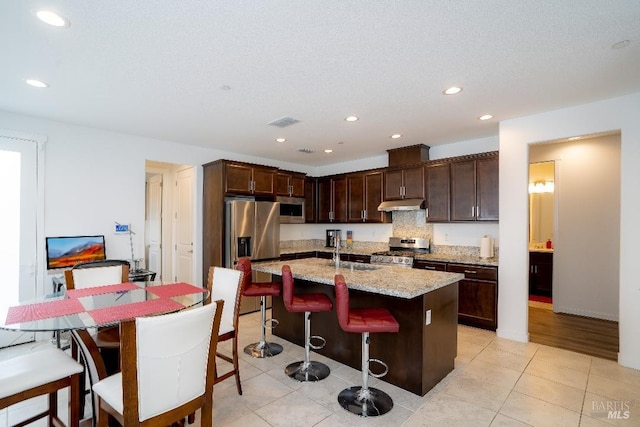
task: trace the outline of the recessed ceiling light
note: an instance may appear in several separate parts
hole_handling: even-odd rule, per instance
[[[402,135],[400,134],[395,134],[391,135],[391,138],[394,139],[398,139],[402,137]]]
[[[58,14],[52,11],[46,10],[38,10],[35,15],[42,21],[52,26],[59,27],[70,27],[70,22]]]
[[[582,138],[579,136],[576,136],[568,138],[569,141],[572,141],[577,140]]]
[[[481,116],[478,119],[482,121],[488,120],[494,117],[490,114],[486,114]]]
[[[331,149],[325,149],[324,152],[327,153],[331,153],[334,151]]]
[[[631,43],[631,41],[627,39],[616,43],[612,45],[612,49],[621,49],[626,47],[630,45]]]
[[[25,83],[33,87],[40,88],[44,88],[48,87],[48,83],[47,85],[46,83],[36,79],[28,79],[24,81],[26,82]]]
[[[360,117],[354,116],[349,116],[345,118],[345,121],[350,122],[354,122],[360,119],[358,118]]]
[[[446,95],[452,95],[460,93],[462,90],[462,88],[454,86],[453,86],[451,87],[450,87],[443,92]]]
[[[275,141],[281,143],[286,141],[286,139],[284,138],[276,138]]]

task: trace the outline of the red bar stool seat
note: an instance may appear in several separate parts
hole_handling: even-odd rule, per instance
[[[285,368],[286,375],[301,382],[313,382],[321,380],[327,377],[330,373],[330,369],[326,364],[316,361],[310,361],[310,349],[317,350],[323,348],[326,342],[325,339],[319,336],[311,336],[311,312],[320,312],[331,311],[333,306],[331,301],[328,296],[320,293],[312,293],[294,294],[294,283],[292,273],[289,265],[283,265],[282,270],[283,294],[283,301],[286,309],[290,312],[304,312],[305,326],[305,360],[292,363]],[[322,342],[318,345],[313,345],[311,342],[312,338]]]
[[[235,268],[243,273],[242,284],[242,297],[260,297],[261,317],[261,339],[259,342],[250,344],[244,348],[244,352],[255,358],[262,358],[274,356],[282,352],[283,348],[279,344],[266,341],[266,328],[274,329],[278,324],[277,319],[266,319],[266,296],[279,296],[281,292],[281,284],[276,282],[252,283],[252,274],[251,261],[247,256],[239,259]]]
[[[337,273],[334,280],[336,296],[336,309],[339,325],[345,332],[362,333],[362,386],[355,386],[342,390],[338,397],[339,404],[348,411],[363,417],[378,416],[389,412],[393,406],[393,401],[388,394],[378,389],[368,386],[368,379],[369,375],[379,379],[388,373],[388,366],[380,360],[369,358],[369,333],[397,333],[399,329],[399,324],[387,309],[381,308],[371,308],[349,309],[349,291],[343,276]],[[379,374],[375,374],[369,370],[370,361],[384,366],[384,371]]]

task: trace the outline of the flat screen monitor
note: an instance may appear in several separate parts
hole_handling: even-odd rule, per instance
[[[104,235],[97,235],[93,236],[72,236],[50,237],[46,237],[46,246],[47,270],[69,268],[80,262],[98,261],[106,259],[105,244],[105,240]]]

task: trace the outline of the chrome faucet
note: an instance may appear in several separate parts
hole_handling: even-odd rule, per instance
[[[333,258],[333,262],[336,268],[340,268],[340,234],[336,232],[335,235],[334,242],[335,240],[335,248]]]

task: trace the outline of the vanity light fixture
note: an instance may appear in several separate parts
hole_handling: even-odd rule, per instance
[[[324,152],[328,154],[328,153],[332,153],[334,151],[331,149],[325,149]]]
[[[579,136],[576,136],[568,138],[569,141],[573,141],[581,139],[581,137]]]
[[[395,134],[391,135],[391,138],[394,139],[398,139],[402,137],[402,135],[400,134]]]
[[[540,181],[530,182],[529,185],[528,191],[530,194],[539,193],[554,193],[554,181],[549,180],[547,181]]]
[[[354,122],[360,119],[358,118],[360,117],[354,116],[349,116],[345,118],[345,121],[350,122]]]
[[[482,121],[491,120],[489,119],[493,118],[493,115],[489,114],[487,114],[480,116],[478,119]]]
[[[25,83],[33,87],[40,88],[47,88],[49,85],[46,83],[42,81],[35,79],[27,79],[26,78]]]
[[[70,22],[57,13],[49,10],[38,10],[35,15],[43,22],[49,25],[57,27],[70,27]]]
[[[281,138],[276,138],[275,141],[281,143],[287,141],[285,140],[287,139],[283,138],[279,137]]]
[[[453,86],[443,91],[443,94],[448,95],[454,95],[460,93],[462,90],[462,88],[454,86]]]

